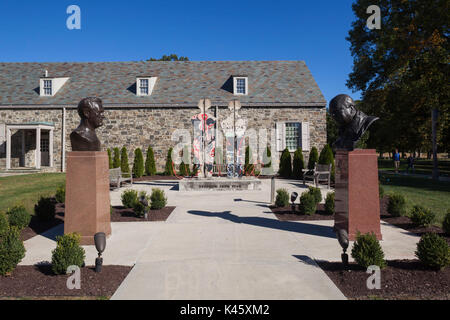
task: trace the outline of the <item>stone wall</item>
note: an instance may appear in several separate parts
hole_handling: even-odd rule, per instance
[[[103,149],[127,146],[130,168],[133,161],[135,148],[140,147],[144,153],[144,157],[149,144],[153,147],[158,171],[163,171],[169,147],[174,147],[177,142],[171,141],[172,133],[175,129],[187,129],[193,133],[191,121],[192,116],[199,113],[199,108],[169,108],[127,107],[125,108],[106,108],[104,126],[98,129],[97,134],[102,142]],[[275,123],[279,121],[308,121],[310,125],[310,147],[316,146],[320,152],[326,142],[326,108],[307,107],[303,108],[291,108],[287,107],[279,108],[257,107],[250,108],[244,107],[238,113],[248,119],[248,128],[259,129],[266,128],[269,133],[269,140],[271,130],[275,130]],[[0,123],[21,123],[42,121],[55,123],[54,138],[54,160],[55,170],[61,170],[62,148],[62,123],[63,113],[62,109],[2,109],[0,111]],[[66,151],[70,151],[70,132],[78,126],[79,118],[76,109],[72,107],[66,109]],[[230,113],[229,109],[220,107],[219,112],[219,121],[225,119]],[[0,153],[0,168],[5,168],[6,153]],[[18,153],[14,152],[12,164],[18,165]],[[278,159],[275,150],[271,150],[273,157]],[[216,115],[214,106],[210,111],[211,115]],[[20,148],[20,141],[13,140],[13,147],[17,141]],[[308,152],[304,152],[306,162],[308,158]]]

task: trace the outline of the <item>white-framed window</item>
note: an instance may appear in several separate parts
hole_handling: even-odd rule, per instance
[[[139,85],[140,95],[148,95],[149,89],[149,83],[148,79],[139,79]]]
[[[46,95],[51,96],[52,94],[52,80],[43,80],[44,87],[43,85],[44,95]]]
[[[237,95],[247,95],[248,93],[248,78],[246,77],[234,77],[234,94]]]
[[[304,151],[309,151],[310,141],[309,126],[309,122],[304,122],[287,121],[283,122],[277,122],[276,125],[277,147],[277,151],[283,151],[286,147],[290,152],[294,152],[300,147]]]

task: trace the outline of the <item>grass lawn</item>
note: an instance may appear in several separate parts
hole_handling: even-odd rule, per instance
[[[434,181],[431,179],[382,173],[380,175],[380,181],[387,195],[394,192],[402,194],[406,199],[408,212],[415,205],[421,205],[432,210],[436,213],[436,220],[435,224],[441,226],[446,213],[450,208],[450,182],[440,181]]]
[[[36,174],[30,174],[4,177],[0,177],[0,211],[5,211],[13,206],[17,204],[23,204],[30,213],[34,214],[34,205],[38,201],[40,196],[52,196],[55,194],[57,187],[65,182],[65,173],[38,173]]]
[[[420,174],[432,175],[433,164],[432,160],[424,159],[418,159],[414,161],[415,172],[413,173]],[[446,177],[450,176],[450,160],[446,160],[440,159],[442,160],[438,160],[438,168],[441,175]],[[378,162],[378,166],[379,170],[394,171],[394,164],[393,160],[379,159]],[[407,172],[408,163],[406,159],[401,159],[400,163],[399,172]]]

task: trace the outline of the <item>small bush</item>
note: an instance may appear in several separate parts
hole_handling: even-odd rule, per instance
[[[113,168],[119,168],[121,164],[120,154],[119,147],[118,149],[117,147],[113,149]]]
[[[65,203],[65,198],[66,188],[65,184],[63,184],[59,186],[56,191],[55,198],[58,203]]]
[[[138,178],[143,176],[145,170],[144,165],[144,160],[142,150],[139,148],[137,148],[134,153],[135,157],[134,156],[133,167],[133,173],[135,177],[139,177]]]
[[[151,176],[156,174],[156,167],[153,150],[151,146],[149,146],[147,150],[146,156],[145,167],[145,172],[147,176]]]
[[[245,154],[244,171],[245,175],[250,175],[254,174],[254,169],[255,167],[253,163],[252,151],[251,151],[249,146],[246,146],[245,150]]]
[[[287,190],[285,189],[279,189],[275,191],[277,192],[275,203],[276,207],[284,207],[289,205],[289,194]]]
[[[289,178],[292,176],[292,172],[291,157],[289,150],[287,149],[288,148],[284,149],[280,158],[279,170],[279,174],[280,176],[285,178]]]
[[[396,193],[389,195],[389,200],[387,210],[391,215],[396,217],[404,215],[406,212],[406,202],[404,196],[400,194]]]
[[[382,199],[384,198],[385,193],[384,189],[380,183],[379,184],[379,198]]]
[[[320,189],[321,188],[312,187],[308,187],[309,191],[308,192],[312,195],[313,195],[316,202],[316,205],[320,203],[322,200],[322,195]]]
[[[31,220],[31,216],[27,211],[24,206],[20,205],[14,207],[8,211],[7,212],[9,224],[11,226],[16,226],[19,231],[23,229],[28,226]]]
[[[172,156],[173,148],[169,148],[167,157],[165,166],[164,175],[170,176],[173,175],[173,163]]]
[[[55,274],[66,274],[68,266],[75,265],[81,267],[84,263],[85,255],[85,251],[80,245],[80,235],[76,233],[72,233],[70,234],[66,234],[62,236],[59,236],[55,239],[57,240],[57,244],[56,248],[52,252],[52,269]]]
[[[448,235],[450,235],[450,210],[449,210],[446,215],[443,222],[443,228],[444,232]]]
[[[108,157],[109,169],[112,169],[113,168],[113,164],[112,153],[110,148],[108,148],[107,151]]]
[[[435,269],[442,269],[450,264],[450,248],[445,239],[434,233],[425,233],[421,238],[417,245],[417,250],[415,254],[423,264],[430,268]]]
[[[424,227],[431,225],[434,221],[435,220],[435,216],[434,212],[419,205],[415,205],[412,209],[410,213],[410,218],[414,225]]]
[[[141,191],[139,194],[138,201],[134,204],[133,209],[136,216],[140,217],[144,216],[146,212],[148,212],[150,202],[151,202],[150,198],[145,191]],[[145,202],[146,199],[147,205],[146,205],[142,202]]]
[[[311,215],[315,214],[317,208],[317,204],[315,196],[312,193],[308,192],[304,192],[300,197],[300,202],[299,209],[302,214]]]
[[[123,191],[123,193],[121,195],[121,200],[124,207],[129,208],[133,208],[136,202],[138,202],[138,192],[135,190],[130,189]]]
[[[9,225],[8,218],[6,214],[2,212],[0,212],[0,236],[6,233],[9,229]]]
[[[54,219],[56,213],[55,204],[52,198],[46,197],[41,197],[38,202],[35,206],[34,208],[35,214],[38,219],[42,221],[49,221],[53,219]]]
[[[130,170],[128,158],[128,152],[125,146],[121,150],[121,162],[120,166],[122,174],[123,173],[130,173]]]
[[[165,207],[167,203],[167,198],[166,198],[163,190],[157,188],[153,188],[152,191],[152,193],[150,197],[151,203],[151,209],[158,210],[156,209],[161,209]]]
[[[318,156],[318,151],[316,147],[312,147],[309,155],[308,164],[308,169],[312,170],[313,168],[314,170],[315,165],[318,161],[319,155]]]
[[[352,248],[351,255],[356,262],[361,266],[365,268],[371,265],[376,265],[383,269],[386,265],[386,261],[384,259],[384,254],[382,249],[374,233],[362,234],[358,233],[355,241]]]
[[[333,192],[329,193],[328,193],[325,200],[325,213],[331,215],[335,213],[335,193]]]
[[[5,233],[0,235],[0,275],[5,275],[13,271],[19,262],[24,258],[25,254],[25,248],[20,238],[20,234],[19,230],[15,227],[10,227]]]
[[[179,171],[179,175],[182,176],[189,176],[190,174],[190,172],[189,165],[185,164],[183,160],[180,164]]]
[[[302,148],[298,148],[295,152],[294,154],[293,161],[293,177],[296,179],[303,179],[304,160],[303,155]]]

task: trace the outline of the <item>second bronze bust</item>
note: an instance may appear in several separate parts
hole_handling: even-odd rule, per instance
[[[83,99],[79,102],[77,110],[81,120],[79,125],[70,135],[72,151],[101,151],[101,144],[95,132],[95,129],[103,125],[104,115],[104,110],[101,99],[96,97],[88,97]]]

